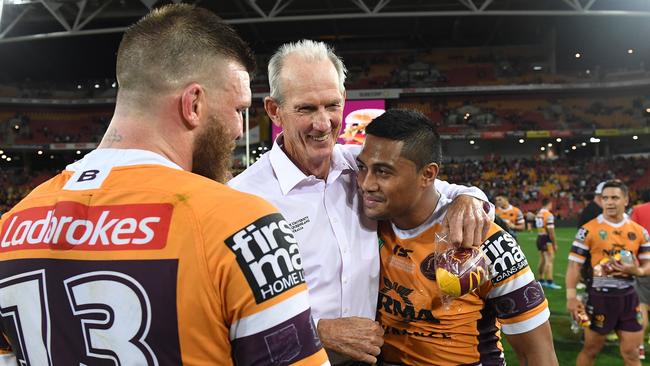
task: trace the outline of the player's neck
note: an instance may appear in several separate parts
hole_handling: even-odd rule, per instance
[[[117,108],[106,133],[97,148],[130,149],[137,149],[151,151],[160,155],[175,163],[185,170],[191,171],[192,165],[191,141],[187,140],[190,136],[174,129],[174,123],[166,123],[163,117],[157,118],[154,114],[146,118],[139,114],[126,112]],[[151,128],[155,124],[160,128]]]
[[[603,215],[603,216],[607,221],[612,223],[617,224],[621,222],[625,219],[625,215],[622,213],[612,216],[610,215]]]
[[[441,195],[432,186],[431,189],[427,190],[420,198],[415,200],[416,204],[404,215],[392,218],[391,221],[395,226],[401,230],[410,230],[418,227],[428,220],[436,209]]]

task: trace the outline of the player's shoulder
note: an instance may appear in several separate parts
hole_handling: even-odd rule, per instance
[[[488,240],[496,234],[498,234],[501,232],[505,233],[506,231],[498,225],[496,223],[492,222],[490,225],[486,239],[487,240]]]
[[[498,248],[505,247],[512,248],[519,247],[516,239],[512,235],[502,228],[493,222],[489,227],[487,235],[485,239],[481,245],[481,248],[487,253],[491,251],[494,254],[498,254],[503,253],[503,250]]]
[[[227,215],[241,212],[250,211],[254,215],[259,213],[276,211],[275,209],[269,202],[258,196],[235,189],[226,185],[198,175],[187,172],[183,172],[182,179],[179,179],[179,189],[174,190],[174,194],[182,201],[186,202],[191,205],[195,212],[206,214],[217,212],[221,215]]]
[[[592,219],[583,224],[582,227],[583,228],[590,231],[595,229],[604,227],[607,225],[600,219],[600,216],[597,217]]]
[[[32,189],[29,193],[12,208],[9,212],[15,211],[19,211],[26,208],[37,206],[44,200],[47,200],[49,197],[57,195],[70,177],[72,172],[67,171],[63,171]]]
[[[647,232],[647,230],[640,224],[628,218],[627,221],[627,223],[631,229],[639,233]]]
[[[518,272],[526,271],[528,264],[525,254],[518,244],[515,238],[507,232],[493,223],[488,232],[488,237],[481,245],[481,249],[488,259],[493,276],[492,281],[495,284],[504,281],[513,276],[518,276]]]

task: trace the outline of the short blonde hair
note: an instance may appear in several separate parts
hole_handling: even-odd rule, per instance
[[[251,74],[255,68],[255,60],[249,47],[237,34],[233,28],[226,24],[213,13],[206,9],[186,4],[170,4],[154,10],[140,20],[126,31],[121,41],[117,56],[116,76],[121,91],[154,93],[174,88],[214,71],[214,67],[222,60],[231,60],[241,63]]]

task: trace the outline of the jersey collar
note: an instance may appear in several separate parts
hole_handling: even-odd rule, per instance
[[[148,150],[132,149],[101,148],[92,151],[84,156],[82,159],[67,166],[65,170],[74,171],[82,170],[85,165],[91,162],[95,162],[99,161],[103,164],[111,167],[122,166],[147,165],[162,165],[174,169],[183,170],[180,166],[159,154]]]

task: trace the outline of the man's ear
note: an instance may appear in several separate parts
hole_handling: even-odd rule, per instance
[[[192,83],[184,88],[181,95],[180,104],[180,110],[182,118],[189,129],[194,129],[200,125],[201,117],[207,111],[207,107],[205,99],[205,91],[201,85],[196,83]]]
[[[428,164],[422,168],[421,172],[422,182],[423,187],[433,186],[434,182],[437,177],[439,171],[439,167],[438,164],[434,163],[430,163]]]
[[[282,127],[281,119],[279,115],[280,106],[274,99],[269,96],[264,98],[264,107],[268,115],[273,123],[278,127]]]

